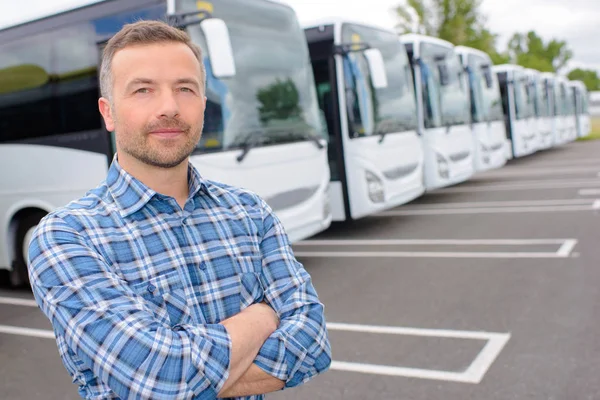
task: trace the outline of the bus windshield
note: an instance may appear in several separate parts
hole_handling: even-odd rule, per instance
[[[516,111],[516,115],[517,119],[525,119],[531,117],[531,105],[528,100],[527,89],[527,82],[525,78],[521,75],[515,73],[514,86],[515,105]]]
[[[473,55],[469,55],[468,60],[468,72],[470,83],[472,102],[471,114],[474,122],[495,121],[503,120],[502,100],[496,76],[491,72],[491,62],[481,57]],[[489,74],[491,85],[489,88],[486,82],[486,74]]]
[[[536,79],[535,83],[536,93],[536,115],[539,117],[545,117],[549,116],[549,101],[547,91],[544,83],[542,79]]]
[[[561,97],[562,109],[561,115],[566,116],[571,115],[573,112],[572,102],[570,97],[569,94],[569,90],[564,83],[560,83],[559,89],[560,97]]]
[[[363,52],[359,51],[351,51],[344,55],[344,79],[346,87],[346,98],[351,138],[415,130],[417,128],[416,107],[411,73],[407,55],[397,37],[393,33],[352,24],[344,24],[342,28],[342,40],[344,44],[351,44],[368,43],[369,47],[379,49],[383,57],[388,83],[388,87],[375,89],[372,84],[369,68]]]
[[[228,27],[236,65],[236,76],[219,79],[214,76],[207,56],[208,52],[205,38],[199,25],[192,25],[187,28],[192,40],[202,48],[207,72],[206,94],[207,101],[203,134],[197,148],[202,151],[218,151],[244,147],[251,143],[255,146],[286,143],[306,140],[311,137],[327,138],[317,108],[314,80],[304,34],[291,9],[276,4],[246,0],[220,0],[211,5],[213,15],[224,20]],[[177,13],[197,10],[196,0],[177,0]]]
[[[469,101],[465,78],[463,74],[459,58],[450,48],[430,43],[421,43],[421,49],[420,66],[421,70],[425,108],[425,128],[467,124],[470,118]],[[446,84],[442,85],[441,70],[445,67],[448,79]]]

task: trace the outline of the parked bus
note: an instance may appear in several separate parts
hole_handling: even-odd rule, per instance
[[[577,137],[575,110],[575,106],[572,97],[568,79],[562,76],[557,76],[556,80],[557,86],[557,95],[560,100],[560,112],[563,122],[563,131],[561,139],[562,144],[574,141]]]
[[[571,90],[571,94],[575,110],[575,115],[577,134],[579,138],[588,136],[591,131],[591,124],[588,106],[588,92],[584,83],[580,81],[569,81],[569,86]]]
[[[564,119],[561,114],[560,98],[558,95],[558,90],[557,77],[555,73],[548,72],[544,72],[540,74],[543,81],[548,101],[549,109],[549,114],[551,123],[552,137],[552,147],[558,146],[564,143],[562,140],[563,132]]]
[[[528,78],[528,97],[533,99],[534,116],[532,126],[537,136],[538,150],[547,149],[551,148],[554,143],[552,125],[551,105],[549,102],[548,93],[546,89],[546,85],[541,72],[533,69],[526,69],[526,75]]]
[[[470,91],[470,105],[472,124],[474,156],[474,164],[477,172],[499,168],[506,164],[507,158],[506,148],[508,144],[506,136],[506,131],[502,109],[502,102],[497,77],[492,71],[492,62],[488,54],[479,50],[458,45],[455,49],[460,58],[463,67],[467,73]]]
[[[538,144],[536,132],[532,131],[531,122],[534,114],[533,103],[528,103],[527,90],[527,79],[525,75],[524,68],[516,65],[508,64],[503,64],[492,67],[498,78],[502,100],[503,110],[505,121],[506,131],[514,158],[522,157],[536,152],[538,148]]]
[[[426,190],[432,190],[466,181],[474,174],[473,149],[473,135],[471,129],[469,91],[467,78],[452,44],[446,41],[428,36],[413,34],[400,35],[400,41],[405,45],[413,72],[420,132],[425,152],[425,182]]]
[[[331,19],[305,24],[305,31],[314,73],[319,104],[325,119],[329,136],[330,193],[333,221],[339,221],[356,219],[409,202],[424,193],[423,176],[424,158],[421,141],[417,133],[416,109],[410,69],[406,53],[394,32],[376,27],[344,20]]]
[[[103,180],[114,151],[113,137],[104,129],[98,109],[98,76],[101,48],[124,24],[141,19],[166,20],[186,30],[204,52],[207,69],[207,105],[203,137],[191,159],[205,178],[245,187],[258,193],[270,204],[282,221],[292,241],[303,239],[328,227],[331,220],[327,192],[329,181],[326,138],[319,114],[306,41],[294,11],[288,6],[265,0],[215,0],[209,3],[186,0],[132,0],[128,1],[104,1],[1,30],[0,39],[0,168],[3,172],[0,181],[0,269],[8,269],[14,285],[26,282],[27,248],[32,231],[44,215],[80,196]]]

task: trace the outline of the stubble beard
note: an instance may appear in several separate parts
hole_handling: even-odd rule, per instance
[[[176,167],[188,159],[195,149],[200,138],[202,130],[202,126],[196,128],[174,118],[163,120],[157,123],[147,125],[139,132],[132,134],[125,125],[123,131],[124,135],[119,142],[121,150],[132,157],[143,163],[157,168],[168,169]],[[164,140],[159,143],[152,143],[150,139],[151,131],[162,128],[175,128],[183,131],[184,139],[184,144],[179,144],[183,138],[177,137],[172,140]],[[159,148],[156,146],[164,146]]]

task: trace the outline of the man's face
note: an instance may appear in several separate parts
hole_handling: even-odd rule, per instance
[[[108,131],[115,131],[117,151],[120,157],[133,158],[146,164],[163,168],[171,168],[180,164],[188,158],[199,141],[203,126],[206,98],[201,84],[202,80],[200,65],[191,49],[183,43],[170,42],[164,43],[126,47],[115,54],[112,61],[113,90],[111,108],[105,100],[100,106]]]

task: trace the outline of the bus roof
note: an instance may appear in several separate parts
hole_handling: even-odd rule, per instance
[[[484,59],[492,61],[488,53],[482,51],[477,49],[465,46],[460,45],[454,47],[455,51],[459,54],[472,55],[484,58]]]
[[[551,72],[541,72],[540,74],[542,78],[547,79],[552,79],[552,80],[556,78],[556,74]]]
[[[513,64],[501,64],[499,65],[495,65],[492,67],[494,71],[499,72],[518,72],[523,73],[525,69],[521,66]]]
[[[369,28],[387,32],[394,33],[394,31],[388,28],[378,25],[371,24],[365,23],[361,21],[348,18],[332,17],[321,17],[316,19],[310,20],[302,23],[302,29],[308,29],[315,28],[321,26],[333,25],[335,27],[340,26],[343,24],[350,24],[357,25]]]
[[[412,43],[416,45],[423,43],[429,43],[439,45],[450,49],[454,49],[455,47],[451,42],[441,39],[430,36],[418,34],[410,33],[408,34],[404,34],[399,36],[400,41],[405,44]]]
[[[583,91],[587,91],[587,87],[586,86],[582,81],[576,80],[569,80],[568,82],[569,86],[576,87],[574,88],[585,90]]]
[[[115,0],[104,0],[101,1],[62,11],[55,14],[49,15],[19,24],[0,29],[0,43],[8,42],[18,38],[48,31],[67,25],[96,18],[100,16],[112,14],[149,6],[160,4],[165,2],[165,0],[129,0],[125,1]]]

